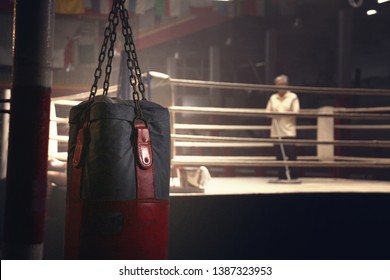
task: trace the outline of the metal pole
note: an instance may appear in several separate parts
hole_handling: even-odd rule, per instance
[[[168,57],[166,62],[167,68],[168,77],[177,76],[177,64],[176,60],[172,57]],[[176,88],[174,85],[170,84],[170,94],[171,106],[175,106],[176,104]],[[176,131],[174,125],[176,122],[176,113],[171,111],[170,112],[170,130],[172,134],[177,132]],[[175,186],[175,181],[173,180],[176,175],[177,175],[178,171],[178,169],[173,166],[171,166],[171,175],[172,185]],[[171,141],[171,159],[173,159],[176,155],[176,148],[174,144],[174,141]]]
[[[339,11],[338,30],[338,66],[337,70],[338,86],[341,87],[349,87],[351,84],[351,69],[352,41],[353,15],[351,9],[343,9]],[[352,99],[351,96],[340,96],[336,102],[336,107],[350,107]],[[345,169],[342,170],[338,169],[333,169],[333,177],[343,177],[347,175],[348,171]],[[350,138],[349,132],[345,131],[341,132],[337,130],[335,132],[335,139]],[[345,154],[344,150],[340,147],[336,147],[335,154],[339,156]],[[340,120],[336,119],[335,122],[336,125],[342,123]]]
[[[212,81],[220,81],[221,79],[221,52],[220,47],[213,45],[212,44],[209,48],[209,80]],[[222,106],[224,105],[224,101],[219,93],[221,92],[218,88],[210,87],[209,92],[210,96],[209,98],[211,106],[217,107],[218,106]]]
[[[338,87],[351,87],[351,60],[352,36],[352,9],[344,9],[339,11],[339,15],[338,46]]]
[[[275,29],[269,29],[266,31],[265,48],[265,80],[266,84],[272,84],[277,71],[277,66],[276,68],[278,57],[277,49],[278,41],[278,31]]]
[[[282,142],[279,143],[280,147],[284,163],[285,163],[285,171],[286,177],[288,181],[291,181],[290,171],[289,168],[287,160],[288,160],[285,151],[284,146]],[[277,119],[275,118],[274,120],[276,125],[276,129],[278,136],[278,140],[281,141],[282,141],[282,137],[281,136],[279,124]]]
[[[2,123],[1,132],[1,141],[0,145],[1,149],[0,154],[1,163],[0,176],[0,181],[6,178],[7,155],[8,153],[8,146],[9,124],[9,114],[8,112],[10,108],[10,105],[8,101],[10,98],[10,90],[8,89],[1,92],[1,98],[5,102],[0,104],[3,111],[1,115],[1,125]]]
[[[11,110],[9,136],[9,146],[6,184],[7,188],[5,211],[4,259],[41,259],[43,251],[45,207],[46,201],[48,143],[50,116],[50,101],[52,78],[51,68],[52,58],[54,12],[53,0],[16,0],[14,9],[13,72],[13,82],[11,100]]]

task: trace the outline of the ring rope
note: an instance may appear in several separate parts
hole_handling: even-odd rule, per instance
[[[386,140],[339,140],[325,141],[305,139],[285,139],[281,140],[273,138],[255,138],[233,137],[215,136],[193,135],[187,135],[171,134],[171,138],[177,141],[195,141],[193,140],[207,142],[213,141],[226,142],[238,142],[265,143],[280,144],[280,143],[288,145],[288,144],[311,145],[326,145],[349,146],[354,146],[377,147],[390,147],[390,141]]]
[[[337,129],[356,129],[373,130],[381,130],[390,129],[390,125],[378,125],[372,124],[374,125],[335,125],[334,127]]]
[[[349,108],[333,107],[334,112],[342,112],[346,113],[351,112],[390,112],[390,107],[386,106],[388,107],[378,107],[360,108]]]
[[[245,131],[252,130],[268,130],[272,127],[268,125],[220,125],[198,124],[189,124],[177,123],[173,125],[174,129],[181,130],[247,130]],[[316,129],[316,125],[297,125],[297,129],[302,130],[311,130]]]
[[[177,130],[226,130],[224,131],[231,130],[243,130],[247,131],[252,130],[270,130],[271,126],[269,125],[220,125],[198,124],[194,124],[174,123],[173,128]],[[376,130],[381,130],[390,129],[390,125],[378,125],[374,124],[370,125],[358,125],[360,124],[352,125],[336,124],[334,127],[337,129],[349,129],[353,130],[353,129]],[[298,125],[296,126],[297,130],[313,130],[318,129],[316,125]]]
[[[267,117],[288,116],[293,116],[301,118],[332,117],[330,118],[345,119],[377,119],[390,120],[390,114],[375,114],[353,113],[312,113],[300,112],[296,113],[290,112],[285,113],[273,112],[268,112],[264,109],[257,109],[235,108],[209,107],[182,106],[172,106],[168,108],[171,112],[180,113],[204,114],[217,115],[244,116],[263,116]]]
[[[171,85],[180,86],[184,86],[200,88],[201,87],[207,88],[232,89],[244,90],[265,91],[276,91],[280,89],[284,89],[291,90],[296,92],[305,93],[310,93],[345,95],[369,95],[390,96],[390,90],[386,89],[376,89],[354,88],[344,88],[324,87],[290,86],[263,85],[257,84],[236,83],[222,82],[210,81],[198,80],[194,80],[178,79],[170,78],[169,81]]]
[[[171,162],[174,165],[191,165],[198,166],[207,164],[211,166],[265,166],[269,167],[278,166],[284,166],[286,162],[274,160],[267,160],[263,157],[256,157],[250,156],[246,157],[222,156],[175,156]],[[360,168],[364,167],[387,168],[390,166],[390,159],[361,160],[357,161],[347,160],[316,160],[311,159],[309,160],[288,161],[288,165],[296,167],[349,167]]]

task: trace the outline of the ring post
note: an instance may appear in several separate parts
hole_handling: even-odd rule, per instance
[[[43,253],[44,228],[47,181],[48,145],[50,114],[50,101],[52,78],[52,59],[54,12],[54,0],[20,0],[15,2],[14,15],[13,69],[13,82],[11,98],[11,108],[6,187],[7,187],[5,208],[4,247],[3,258],[8,259],[42,259]]]

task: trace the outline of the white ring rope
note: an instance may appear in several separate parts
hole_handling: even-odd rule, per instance
[[[234,89],[250,91],[276,91],[279,89],[285,89],[290,90],[301,93],[322,94],[349,95],[368,95],[372,96],[376,95],[381,96],[390,96],[390,90],[384,89],[375,89],[353,88],[338,88],[328,87],[286,86],[265,85],[255,84],[234,83],[224,82],[209,81],[197,80],[189,80],[169,78],[170,85],[181,86],[210,88],[229,89]]]
[[[269,125],[220,125],[198,124],[192,124],[176,123],[172,125],[175,130],[217,130],[221,131],[238,130],[248,131],[253,130],[257,131],[262,130],[270,130],[271,126]],[[336,129],[355,130],[362,130],[360,129],[369,130],[383,130],[390,129],[390,125],[378,125],[374,124],[370,125],[363,125],[355,124],[351,125],[343,124],[337,124],[334,126]],[[313,130],[317,129],[317,125],[301,125],[297,124],[297,130]]]
[[[348,146],[354,146],[377,147],[390,147],[390,140],[339,140],[325,141],[305,139],[283,139],[281,140],[273,138],[257,138],[235,137],[214,136],[194,135],[186,135],[172,134],[171,138],[178,141],[186,141],[213,142],[231,142],[254,143],[265,143],[280,144],[282,143],[288,145],[288,144],[307,145],[316,145],[321,144],[325,145]]]
[[[333,108],[335,112],[342,112],[346,113],[351,112],[390,112],[390,107],[388,106],[386,107],[378,107],[360,108],[345,108],[335,107]]]
[[[264,157],[256,157],[250,156],[246,157],[222,156],[176,156],[171,161],[172,165],[187,165],[198,166],[207,164],[211,166],[251,166],[249,167],[259,166],[270,167],[283,166],[286,164],[282,161],[268,160]],[[360,168],[364,167],[383,168],[388,168],[390,165],[390,159],[373,159],[375,160],[361,158],[360,160],[315,160],[311,159],[307,160],[288,161],[289,166],[300,167],[349,167]]]
[[[377,119],[390,120],[390,114],[379,114],[357,113],[315,113],[302,111],[297,113],[290,112],[286,113],[268,112],[264,109],[233,108],[215,107],[207,107],[185,106],[173,106],[169,107],[170,112],[181,113],[204,114],[215,115],[243,116],[263,116],[267,117],[280,116],[293,116],[301,118],[305,118],[328,117],[338,119]]]

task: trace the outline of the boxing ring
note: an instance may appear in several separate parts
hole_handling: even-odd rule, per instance
[[[303,107],[299,114],[291,114],[298,118],[298,136],[296,140],[269,139],[269,118],[278,115],[265,112],[265,105],[247,103],[254,108],[241,107],[239,103],[234,106],[216,106],[212,99],[216,94],[224,95],[221,100],[238,90],[244,96],[247,91],[260,96],[277,91],[275,86],[180,80],[170,78],[166,80],[173,93],[170,109],[172,116],[172,169],[196,168],[200,165],[221,170],[220,176],[213,176],[200,194],[193,191],[186,193],[180,191],[181,184],[176,182],[171,189],[171,210],[172,216],[170,257],[176,259],[388,259],[390,255],[390,222],[388,215],[390,208],[390,180],[372,180],[364,174],[367,169],[387,174],[390,161],[389,148],[390,107],[374,105],[351,108],[325,106],[316,108]],[[275,144],[288,144],[292,142],[302,151],[308,149],[307,153],[298,153],[297,161],[288,161],[288,166],[304,169],[316,169],[337,170],[326,173],[336,176],[322,176],[301,177],[301,184],[270,184],[267,170],[286,165],[285,161],[277,161],[267,152]],[[287,87],[303,99],[305,94],[340,96],[362,96],[381,97],[390,95],[390,90],[343,89],[333,88]],[[188,105],[185,99],[176,103],[188,88],[194,88],[195,92],[208,91],[205,95],[211,100]],[[344,171],[355,173],[355,178],[342,179],[337,176]],[[359,153],[364,148],[368,153]]]
[[[323,150],[338,146],[357,147],[377,147],[390,148],[390,142],[389,137],[385,140],[372,139],[368,140],[352,140],[334,139],[334,130],[380,130],[384,132],[390,128],[390,107],[352,108],[336,108],[327,106],[322,108],[303,109],[298,113],[268,113],[264,109],[179,106],[172,105],[169,110],[174,114],[200,114],[265,118],[283,116],[294,116],[298,119],[303,118],[317,119],[317,125],[298,125],[297,130],[317,130],[317,139],[280,140],[267,138],[227,137],[201,135],[179,134],[178,131],[189,130],[215,131],[264,130],[269,130],[271,126],[249,125],[185,124],[181,123],[174,123],[172,136],[174,148],[172,164],[177,165],[181,164],[196,165],[202,162],[214,165],[275,166],[283,165],[284,163],[275,161],[269,157],[254,156],[240,157],[183,156],[177,153],[176,147],[207,147],[218,148],[267,147],[273,144],[295,144],[299,146],[317,146],[317,155],[298,157],[298,160],[289,162],[289,166],[356,167],[378,167],[382,168],[389,167],[390,162],[389,158],[343,156],[337,156],[330,150],[324,155]],[[384,90],[321,88],[288,86],[286,88],[299,93],[353,95],[390,96],[390,91]],[[277,87],[273,86],[251,85],[211,82],[204,82],[209,86],[220,89],[225,88],[264,91],[276,91]],[[354,120],[374,120],[387,121],[387,124],[352,125],[335,124],[335,120],[341,119]],[[200,87],[201,83],[197,81],[187,81],[172,79],[171,83],[175,85]],[[328,134],[324,136],[323,129],[329,130]]]
[[[232,94],[236,96],[249,92],[263,99],[269,94],[276,91],[277,86],[191,80],[175,79],[161,73],[149,72],[148,76],[151,81],[146,84],[150,99],[168,107],[171,115],[172,156],[171,160],[173,193],[180,185],[180,170],[187,169],[191,170],[203,165],[211,170],[230,170],[230,172],[223,172],[210,181],[210,189],[214,189],[218,185],[227,185],[220,177],[240,177],[244,183],[248,176],[233,173],[231,168],[250,168],[259,170],[282,166],[303,168],[304,170],[316,168],[341,169],[372,169],[385,170],[390,167],[390,136],[387,132],[390,128],[390,106],[373,106],[361,108],[352,108],[325,106],[318,108],[302,108],[299,113],[268,113],[263,108],[249,107],[234,107],[210,106],[215,98],[220,101]],[[53,98],[51,141],[49,156],[57,166],[66,160],[67,126],[67,110],[89,96],[87,92],[61,98]],[[390,90],[310,87],[287,86],[286,88],[297,93],[301,100],[305,99],[304,95],[327,96],[355,96],[386,97],[390,96]],[[281,116],[295,116],[298,121],[298,138],[293,140],[270,139],[267,134],[270,129],[269,118]],[[274,144],[294,144],[300,149],[309,151],[299,155],[296,161],[277,161],[270,151]],[[186,103],[186,94],[201,95],[203,91],[202,105],[179,104],[177,95],[181,95],[182,103]],[[252,172],[251,176],[259,177],[258,186],[265,185],[264,179],[273,175],[262,172],[257,176]],[[354,155],[353,149],[365,149],[370,156]],[[336,182],[340,185],[350,184],[356,186],[356,180]],[[117,85],[109,88],[109,94],[116,96]],[[355,132],[364,135],[364,139],[352,139]],[[302,178],[305,185],[314,180]],[[325,185],[329,185],[329,177],[323,179]],[[350,136],[343,140],[342,134],[346,132]],[[352,149],[350,154],[343,152],[343,149]],[[240,188],[250,184],[249,182],[240,184]],[[382,183],[385,190],[388,185],[386,181]],[[58,171],[48,171],[57,176]],[[367,185],[374,185],[366,179]],[[233,117],[237,122],[229,122]],[[310,135],[306,139],[300,135]],[[205,190],[206,194],[213,192]],[[317,178],[317,183],[322,179]],[[367,191],[373,188],[369,186]]]

